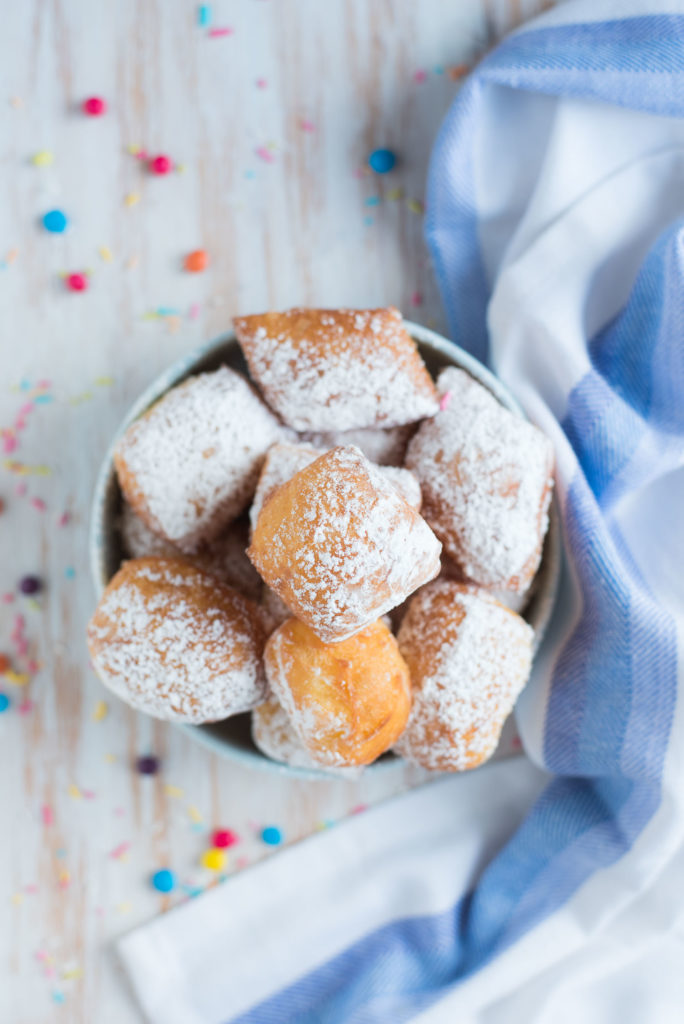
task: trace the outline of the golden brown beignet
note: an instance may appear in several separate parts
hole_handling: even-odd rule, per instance
[[[299,431],[340,431],[377,426],[388,427],[404,425],[434,414],[438,407],[435,388],[412,339],[405,329],[400,312],[393,307],[370,310],[323,310],[296,308],[282,313],[270,313],[234,318],[234,326],[252,377],[261,389],[267,401],[287,425]]]
[[[412,707],[407,727],[395,746],[396,752],[428,769],[458,771],[473,768],[489,758],[496,748],[503,724],[528,678],[531,664],[533,632],[526,622],[483,590],[440,579],[423,588],[412,598],[398,633],[399,648],[408,666],[412,688]]]
[[[272,494],[261,510],[248,554],[263,579],[281,598],[294,615],[310,626],[323,641],[330,642],[346,639],[374,621],[439,572],[440,544],[422,518],[357,448],[335,448],[306,467]]]
[[[342,643],[325,644],[302,622],[290,618],[273,633],[266,644],[264,659],[269,684],[286,713],[294,730],[312,757],[320,763],[337,766],[369,764],[393,744],[406,724],[410,706],[410,682],[407,668],[401,656],[395,639],[385,624],[379,620]]]
[[[103,683],[128,704],[157,718],[195,723],[212,722],[252,708],[266,697],[267,689],[262,660],[264,636],[255,604],[182,558],[149,558],[127,561],[109,583],[88,626],[88,645],[94,669]]]

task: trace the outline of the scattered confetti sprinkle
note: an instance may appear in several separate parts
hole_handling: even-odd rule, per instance
[[[421,84],[425,82],[427,78],[427,71],[420,69],[415,72],[413,77],[415,82]]]
[[[258,78],[255,83],[257,88],[262,89],[266,89],[268,84],[266,79],[264,78]]]
[[[54,161],[54,154],[48,150],[39,150],[32,158],[32,163],[38,167],[44,167],[51,166]]]
[[[97,96],[86,98],[82,105],[82,109],[85,114],[92,117],[99,117],[106,113],[107,107],[105,100]]]
[[[364,217],[364,224],[367,226],[372,226],[374,223],[374,219],[372,216],[368,215]]]
[[[190,319],[194,320],[199,316],[200,312],[200,307],[198,303],[193,303],[190,307],[188,315]]]
[[[110,376],[100,376],[95,378],[94,382],[96,386],[103,387],[108,387],[114,384],[114,378]]]
[[[268,826],[261,831],[261,840],[268,845],[279,845],[282,841],[282,833],[276,826]]]
[[[124,204],[129,207],[135,206],[140,202],[141,196],[137,193],[128,193],[124,198]]]
[[[197,18],[197,22],[200,27],[206,27],[210,24],[212,17],[211,5],[201,5],[198,7]]]
[[[467,75],[470,69],[469,64],[462,63],[457,65],[453,66],[448,69],[448,76],[453,81],[457,81]]]
[[[78,292],[87,291],[89,284],[87,273],[75,272],[67,275],[65,279],[65,285],[69,291]]]
[[[84,796],[77,785],[73,782],[69,784],[68,791],[68,795],[74,799],[80,799]]]
[[[188,272],[197,273],[204,271],[207,267],[209,263],[209,257],[207,252],[202,249],[198,249],[187,254],[184,260],[184,267]]]
[[[201,813],[198,808],[193,805],[189,805],[187,809],[188,814],[192,822],[196,824],[199,824],[203,822],[203,817]]]
[[[421,201],[414,199],[408,199],[406,204],[409,210],[414,213],[418,214],[422,214],[424,211],[424,205]]]
[[[226,854],[222,849],[210,848],[203,853],[201,859],[201,866],[209,870],[218,872],[224,868],[226,861]]]
[[[171,892],[176,887],[176,879],[174,873],[168,869],[161,869],[153,874],[151,880],[152,885],[157,891],[165,893]]]
[[[9,657],[4,653],[0,653],[0,675],[5,673],[11,669],[11,661]]]
[[[30,677],[28,673],[21,673],[10,669],[4,673],[5,680],[9,683],[16,686],[24,686],[30,681]]]
[[[43,586],[42,581],[38,576],[32,575],[25,576],[19,581],[18,588],[21,593],[27,595],[32,595],[41,591]]]
[[[93,712],[93,721],[99,722],[105,719],[108,714],[109,708],[106,702],[100,699],[97,703]]]
[[[153,175],[163,176],[169,173],[173,170],[173,164],[170,158],[165,155],[161,154],[149,160],[148,164],[148,168]]]
[[[315,131],[315,124],[311,121],[302,117],[299,121],[299,126],[302,131],[306,132],[311,133]]]
[[[369,206],[376,206],[380,204],[380,196],[370,196],[364,201],[364,205]]]
[[[69,566],[70,567],[65,568],[64,573],[65,578],[70,580],[76,578],[76,571],[73,567]]]
[[[160,766],[159,759],[153,755],[144,755],[137,758],[136,763],[136,769],[140,774],[149,775],[153,775],[157,773]],[[165,786],[166,795],[171,795],[168,790],[174,787]]]
[[[45,511],[47,507],[45,501],[41,498],[37,497],[33,497],[31,500],[31,505],[39,511]]]
[[[234,29],[231,27],[217,27],[209,30],[208,34],[210,38],[217,38],[229,36],[234,33]]]
[[[71,879],[70,872],[64,869],[59,872],[58,879],[58,883],[61,889],[65,889],[69,887]]]
[[[9,709],[11,705],[11,701],[9,697],[4,693],[0,691],[0,713],[4,713]]]
[[[410,301],[412,306],[418,306],[422,305],[423,301],[423,295],[417,290],[412,293]]]
[[[110,858],[117,860],[121,860],[125,858],[131,846],[131,842],[125,841],[118,844],[109,854]]]
[[[103,245],[98,248],[98,252],[101,258],[105,262],[112,262],[113,258],[113,255],[109,247],[105,245]]]
[[[51,994],[52,1002],[59,1005],[65,1002],[65,997],[64,993],[58,990],[54,990]]]
[[[358,804],[351,810],[351,814],[357,814],[362,813],[368,809],[368,805],[364,804]]]
[[[447,390],[440,400],[439,405],[440,411],[444,411],[450,403],[452,397],[452,393]]]
[[[266,146],[260,146],[255,149],[255,154],[262,160],[267,163],[274,163],[276,158],[274,152]]]
[[[238,843],[239,841],[239,836],[233,831],[229,829],[216,829],[212,834],[211,839],[211,843],[213,847],[221,849],[228,848]]]
[[[386,198],[390,201],[397,201],[403,198],[404,193],[402,188],[398,187],[390,190],[386,193]]]
[[[368,159],[368,164],[373,171],[379,174],[383,174],[392,170],[396,163],[396,156],[392,150],[381,148],[372,152]]]
[[[34,709],[35,705],[33,701],[27,698],[18,705],[17,710],[19,714],[24,715],[28,714]]]
[[[51,233],[63,233],[66,229],[68,225],[68,219],[64,212],[58,209],[49,211],[43,216],[42,221],[44,228]]]
[[[181,798],[184,794],[183,789],[179,787],[167,784],[164,787],[165,794],[170,797],[175,798]]]

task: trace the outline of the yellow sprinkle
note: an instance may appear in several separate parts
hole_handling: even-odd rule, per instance
[[[117,756],[111,753],[107,753],[104,758],[105,762],[110,763],[115,763],[117,760]]]
[[[96,378],[94,382],[96,386],[105,387],[110,386],[114,384],[114,378],[110,376],[101,376]]]
[[[132,144],[127,145],[127,152],[132,155],[135,155],[139,152],[141,147],[138,145]]]
[[[30,680],[30,676],[25,673],[19,673],[11,669],[4,673],[4,679],[11,684],[18,686],[25,686]]]
[[[48,150],[42,150],[33,155],[32,162],[35,166],[44,167],[52,165],[54,161],[54,154]]]
[[[186,168],[184,164],[177,164],[175,170],[176,168],[177,173],[185,173]]]
[[[69,405],[75,406],[83,403],[93,398],[92,392],[84,392],[69,399]]]
[[[38,465],[33,467],[32,471],[35,475],[42,476],[48,476],[52,475],[52,471],[49,466],[42,465]]]
[[[422,214],[424,211],[424,204],[418,200],[413,199],[409,199],[407,202],[407,206],[411,212],[418,214]]]
[[[82,969],[78,968],[74,968],[67,970],[62,971],[62,980],[68,980],[73,979],[81,977],[83,973]]]
[[[201,860],[201,865],[205,868],[214,871],[221,871],[225,865],[226,859],[226,854],[222,849],[212,848],[203,853]]]
[[[127,207],[133,207],[140,201],[141,197],[138,193],[128,193],[124,198],[124,202]]]
[[[184,792],[182,788],[168,784],[164,785],[164,790],[167,796],[174,798],[179,798],[183,796]]]
[[[82,794],[80,790],[74,783],[70,783],[68,789],[68,795],[75,799],[82,799]]]
[[[116,910],[120,913],[124,914],[130,912],[132,908],[131,902],[123,902],[116,905]]]
[[[387,195],[387,199],[392,201],[396,201],[402,198],[404,194],[402,188],[397,187],[388,191]]]
[[[200,812],[194,805],[189,805],[187,809],[190,819],[195,823],[201,823],[203,820],[202,814]]]
[[[108,706],[104,700],[99,700],[96,705],[93,714],[93,721],[100,722],[107,716],[108,712]]]
[[[64,888],[68,887],[71,879],[70,872],[64,869],[59,872],[58,879],[60,887]]]
[[[24,898],[23,894],[19,892],[15,892],[12,897],[12,904],[18,905],[22,903]]]
[[[111,262],[113,258],[112,253],[108,246],[104,245],[99,247],[98,252],[102,260],[106,262]]]

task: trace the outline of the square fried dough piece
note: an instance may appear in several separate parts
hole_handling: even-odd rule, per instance
[[[423,496],[423,515],[442,542],[446,553],[453,559],[466,579],[487,587],[524,592],[532,580],[540,561],[543,539],[548,527],[548,509],[552,491],[553,450],[549,441],[537,427],[503,407],[489,391],[462,370],[450,367],[441,372],[437,382],[441,394],[450,398],[434,419],[423,422],[409,444],[405,465],[419,478]]]
[[[269,497],[260,513],[248,553],[263,579],[282,599],[294,616],[304,622],[325,642],[340,641],[352,636],[396,605],[439,573],[441,545],[423,519],[356,447],[333,448],[291,478]]]
[[[193,377],[171,390],[128,428],[116,447],[114,460],[123,493],[133,509],[153,532],[185,552],[193,552],[202,544],[211,541],[247,507],[254,492],[263,460],[269,447],[283,436],[283,428],[244,378],[229,368],[223,367],[216,371]]]
[[[317,310],[297,308],[285,312],[239,317],[234,320],[235,329],[252,377],[260,387],[267,401],[287,425],[299,431],[341,431],[375,426],[392,427],[417,421],[436,412],[438,407],[435,388],[412,339],[405,329],[399,311],[391,308],[369,310]]]

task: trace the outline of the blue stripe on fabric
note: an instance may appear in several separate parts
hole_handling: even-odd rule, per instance
[[[664,309],[659,327],[646,337],[635,337],[648,320],[648,309],[636,293],[624,313],[591,346],[594,368],[572,392],[566,424],[580,466],[567,495],[565,524],[572,567],[584,599],[584,609],[554,673],[545,733],[547,761],[559,775],[545,790],[514,837],[484,871],[474,891],[444,913],[396,921],[378,929],[232,1022],[243,1024],[400,1024],[430,1005],[560,907],[598,869],[608,867],[627,852],[660,805],[662,771],[676,700],[677,649],[674,623],[649,592],[616,529],[605,521],[600,500],[614,479],[630,473],[631,457],[660,416],[680,430],[672,402],[683,379],[669,339],[676,339],[677,311]],[[426,231],[454,338],[481,358],[483,351],[488,287],[479,250],[472,164],[473,136],[484,81],[553,94],[594,98],[660,114],[684,115],[684,17],[659,15],[614,22],[534,30],[514,36],[486,59],[463,89],[441,131],[430,168]],[[656,306],[677,288],[672,239],[655,258],[642,283]],[[596,422],[605,403],[610,403],[610,421]],[[658,292],[656,267],[661,266],[663,291]],[[623,377],[620,365],[626,354],[628,366]]]

